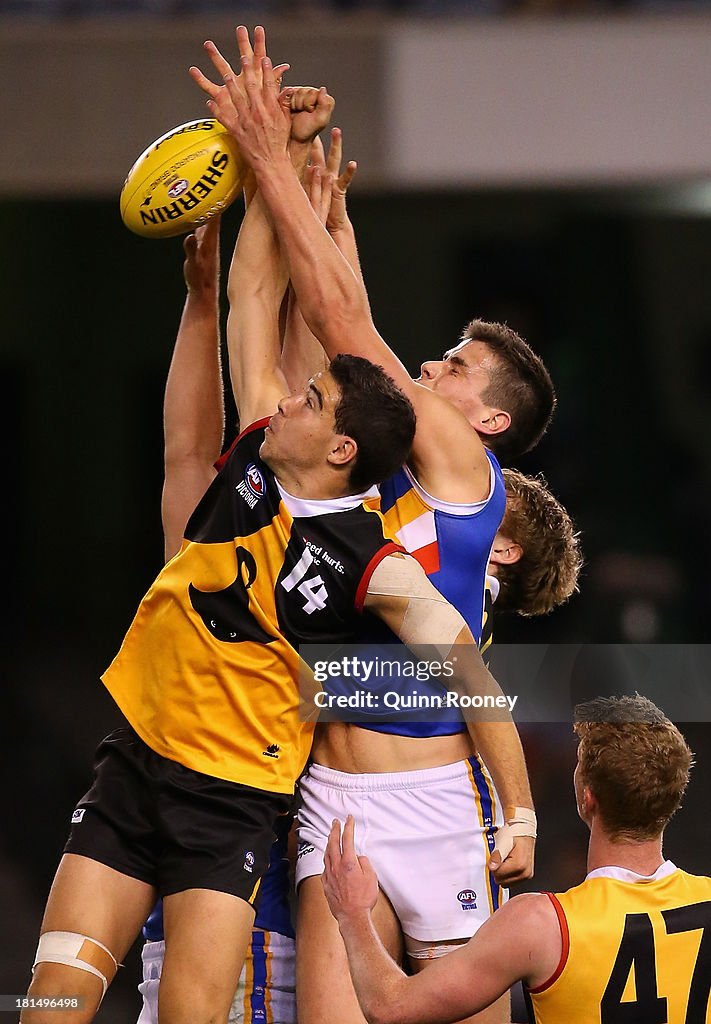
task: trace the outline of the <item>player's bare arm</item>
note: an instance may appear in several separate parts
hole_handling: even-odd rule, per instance
[[[307,323],[324,347],[330,359],[342,351],[351,351],[383,366],[413,402],[418,416],[418,428],[411,462],[422,485],[447,501],[474,502],[489,496],[489,465],[481,440],[461,412],[412,380],[404,367],[375,329],[362,285],[310,206],[288,157],[289,119],[289,90],[279,94],[268,57],[263,58],[261,70],[254,52],[242,52],[246,30],[238,29],[244,92],[228,74],[223,91],[216,92],[215,85],[205,86],[205,77],[193,71],[192,75],[210,97],[208,108],[232,132],[252,169],[279,232],[291,279]]]
[[[328,368],[329,361],[325,351],[304,320],[293,287],[289,291],[282,350],[282,367],[291,390],[297,390],[313,375]],[[334,174],[334,146],[332,142],[327,163],[321,139],[317,136],[311,144],[303,181],[306,192],[322,224],[327,224],[333,207],[332,191],[336,186],[336,171]],[[338,129],[331,129],[332,141],[335,133],[341,134]]]
[[[229,313],[227,324],[227,336],[231,382],[242,428],[273,413],[288,390],[280,365],[279,309],[285,292],[288,278],[285,265],[281,258],[276,237],[267,216],[261,196],[258,191],[245,214],[234,251],[228,278]]]
[[[179,549],[189,517],[215,475],[214,464],[221,451],[224,428],[223,396],[219,351],[219,218],[215,218],[186,238],[184,272],[187,294],[167,379],[164,404],[165,466],[162,508],[166,560],[170,559]]]
[[[365,609],[379,617],[417,657],[430,658],[434,647],[443,661],[456,644],[454,675],[448,682],[448,688],[472,696],[503,697],[501,689],[484,664],[477,646],[463,618],[434,587],[417,561],[409,556],[391,555],[383,559],[372,574],[365,601]],[[467,727],[477,750],[486,764],[503,805],[506,825],[500,829],[490,866],[499,884],[505,885],[532,877],[536,829],[533,804],[523,751],[515,724],[505,707],[467,716]]]
[[[466,1018],[491,1004],[520,979],[533,988],[552,977],[561,958],[562,941],[555,911],[547,895],[527,894],[513,899],[489,919],[466,945],[429,965],[427,970],[408,978],[383,948],[372,923],[371,914],[378,892],[377,877],[367,857],[357,857],[355,850],[353,817],[346,820],[341,843],[341,823],[334,821],[326,850],[323,883],[329,906],[337,921],[346,946],[352,979],[364,1015],[371,1024],[446,1024]]]

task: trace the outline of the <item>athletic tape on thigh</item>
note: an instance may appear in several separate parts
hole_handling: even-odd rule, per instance
[[[107,954],[113,964],[115,974],[118,967],[118,963],[109,949],[100,942],[88,936],[76,933],[61,931],[49,931],[40,936],[39,942],[33,966],[33,973],[36,966],[41,963],[48,962],[61,964],[80,969],[92,974],[101,980],[103,988],[102,1000],[113,977],[109,979],[93,964],[81,956],[85,942],[89,942]]]
[[[466,626],[466,622],[457,610],[446,601],[429,580],[421,566],[414,558],[391,555],[382,560],[373,572],[368,588],[368,594],[406,598],[408,602],[400,631],[400,639],[409,647],[426,645],[436,647],[439,658],[446,658],[460,633]]]

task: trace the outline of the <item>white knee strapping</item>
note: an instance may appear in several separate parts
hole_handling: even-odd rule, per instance
[[[61,931],[52,931],[41,934],[32,970],[40,963],[48,962],[62,964],[83,970],[96,976],[102,983],[103,988],[102,999],[113,976],[109,979],[94,965],[81,957],[84,944],[88,942],[98,947],[106,953],[114,965],[114,974],[118,967],[117,962],[110,950],[100,942],[88,936],[76,933]]]
[[[437,647],[439,658],[446,658],[460,633],[466,626],[466,622],[457,610],[446,601],[429,580],[419,563],[412,557],[390,555],[382,560],[373,572],[368,588],[368,594],[407,598],[408,604],[400,631],[400,639],[413,650],[423,646]]]

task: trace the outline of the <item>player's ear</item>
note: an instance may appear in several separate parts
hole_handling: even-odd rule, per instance
[[[503,534],[497,533],[495,537],[490,557],[490,562],[497,564],[503,565],[516,563],[522,558],[524,551],[522,546]]]
[[[478,421],[474,426],[478,432],[490,435],[495,435],[503,432],[508,429],[511,423],[511,416],[507,411],[494,408],[485,407],[482,411]]]
[[[346,435],[336,435],[333,443],[327,457],[328,462],[335,466],[340,466],[345,465],[351,462],[356,458],[358,450],[357,444],[354,439]]]

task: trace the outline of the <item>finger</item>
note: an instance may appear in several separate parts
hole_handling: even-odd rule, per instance
[[[266,46],[266,38],[264,26],[257,25],[254,30],[254,54],[258,61],[261,61],[267,55]]]
[[[274,77],[276,82],[280,88],[283,76],[290,68],[290,64],[286,63],[283,63],[274,68]]]
[[[357,165],[356,161],[349,161],[345,170],[335,182],[335,186],[343,193],[347,191],[357,171]]]
[[[247,57],[251,60],[254,54],[250,41],[248,29],[243,25],[239,25],[236,30],[236,34],[238,49],[240,56],[240,58]],[[255,42],[256,40],[256,32],[255,34]]]
[[[326,166],[325,154],[322,142],[319,136],[316,136],[311,145],[310,156],[310,164],[313,166],[317,166],[323,170]]]
[[[187,258],[190,259],[194,258],[197,246],[197,240],[195,234],[190,234],[184,239],[183,244],[184,251]]]
[[[368,857],[366,856],[358,856],[358,861],[364,874],[371,876],[375,875],[375,871]]]
[[[333,870],[340,859],[340,829],[341,831],[340,821],[334,819],[329,835],[326,848],[326,854],[330,861]]]
[[[276,100],[278,94],[277,85],[273,73],[273,66],[269,57],[265,56],[261,62],[261,66],[263,74],[263,91],[266,96],[270,96]]]
[[[322,189],[320,167],[309,167],[307,172],[308,178],[308,194],[310,203],[313,209],[320,215],[320,210],[322,193]]]
[[[346,821],[343,832],[343,839],[342,846],[344,856],[355,857],[355,844],[354,840],[355,824],[353,815],[348,815]]]
[[[219,236],[221,216],[217,215],[208,220],[196,233],[201,241],[206,245],[215,245]],[[202,235],[198,234],[202,231]]]
[[[229,76],[233,76],[234,72],[230,64],[223,56],[215,44],[211,39],[204,42],[204,47],[210,58],[215,68],[224,80]]]
[[[249,55],[244,55],[240,57],[242,74],[245,89],[250,101],[251,107],[260,100],[262,88],[261,73],[261,67],[256,68],[252,59]],[[272,78],[271,84],[275,88],[275,84]]]
[[[340,175],[340,168],[342,156],[342,131],[338,128],[333,128],[331,132],[331,137],[327,164],[328,170],[332,172],[336,175]]]
[[[191,66],[188,70],[190,75],[196,83],[205,93],[214,98],[218,95],[221,87],[215,84],[211,81],[195,66]]]

